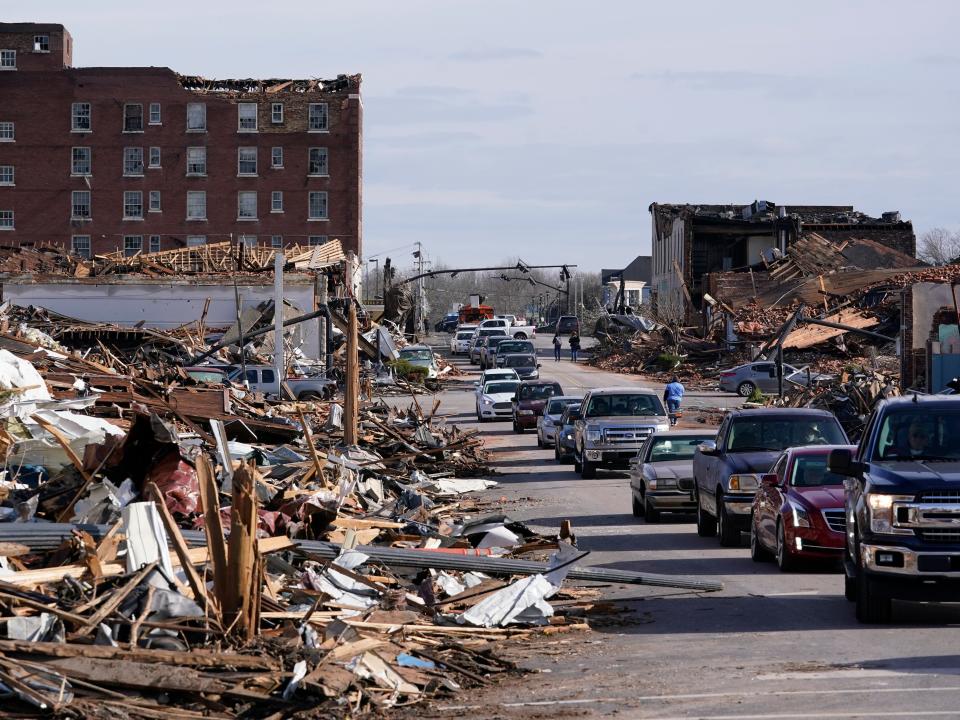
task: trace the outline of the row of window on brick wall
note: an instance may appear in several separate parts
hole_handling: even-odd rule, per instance
[[[207,191],[187,191],[186,196],[186,220],[201,221],[207,220]],[[87,190],[72,191],[71,202],[71,220],[92,220],[92,192]],[[239,191],[237,195],[237,219],[242,220],[258,220],[258,191]],[[123,218],[127,220],[142,219],[144,214],[144,191],[123,191]],[[326,191],[311,191],[307,193],[308,220],[328,220],[328,199]],[[280,213],[285,212],[283,191],[271,191],[270,213]],[[162,212],[160,191],[148,191],[149,212]]]
[[[149,103],[145,126],[144,107],[143,103],[124,103],[122,132],[144,132],[147,125],[162,126],[162,109],[160,103]],[[92,132],[93,128],[92,104],[87,102],[76,102],[71,105],[71,131],[76,132]],[[254,102],[239,102],[237,106],[238,117],[237,132],[258,132],[259,104]],[[204,132],[208,131],[206,104],[197,102],[186,104],[185,131],[190,132]],[[309,132],[326,132],[329,128],[329,112],[327,103],[309,103],[308,108],[307,125],[305,129]],[[284,102],[272,102],[270,106],[270,126],[275,127],[286,127]]]
[[[123,235],[123,250],[125,255],[130,256],[145,252],[153,253],[168,249],[180,248],[184,246],[193,247],[207,244],[207,235],[187,235],[183,238],[177,237],[168,240],[164,244],[162,235],[151,235],[147,236],[148,245],[144,246],[144,235]],[[91,235],[73,235],[71,239],[71,252],[79,257],[90,258],[92,254],[91,241]],[[241,244],[249,246],[257,246],[260,242],[258,235],[240,234],[237,239]],[[324,235],[311,235],[307,237],[309,246],[323,245],[328,241],[328,237]],[[271,235],[269,241],[270,246],[277,248],[284,248],[284,235]]]
[[[186,147],[186,175],[191,176],[206,176],[208,171],[206,147]],[[144,174],[144,149],[140,147],[124,147],[122,172],[124,176],[140,176]],[[92,175],[92,147],[72,147],[71,152],[71,175],[86,176]],[[308,176],[329,177],[328,151],[327,147],[314,147],[308,149]],[[239,176],[256,176],[258,172],[258,147],[253,147],[238,147],[237,172]],[[161,147],[149,147],[147,169],[161,169]],[[283,147],[272,147],[271,152],[271,169],[283,169]]]

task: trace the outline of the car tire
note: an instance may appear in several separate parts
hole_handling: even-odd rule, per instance
[[[892,603],[891,599],[881,594],[876,581],[867,576],[859,567],[856,582],[856,619],[863,624],[884,624],[890,621],[892,613]]]
[[[574,459],[574,471],[579,474],[582,470],[582,466],[580,458],[580,455],[575,453],[573,457]]]
[[[559,445],[555,443],[554,448],[554,457],[557,462],[562,462],[562,458],[559,451]]]
[[[300,400],[311,401],[319,399],[322,397],[320,393],[316,391],[306,391],[297,396],[297,400],[300,401]]]
[[[523,434],[524,430],[517,422],[516,420],[513,420],[513,431],[518,434]]]
[[[717,529],[720,545],[726,547],[739,547],[741,543],[741,533],[739,529],[733,526],[726,510],[722,503],[718,501],[717,510]]]
[[[742,397],[747,397],[751,396],[754,392],[756,388],[755,384],[749,381],[744,381],[737,386],[737,394]]]
[[[596,464],[585,460],[581,462],[581,469],[580,474],[583,479],[592,479],[596,477]]]
[[[765,548],[760,541],[755,522],[751,522],[750,543],[750,556],[753,561],[758,563],[770,560],[770,552]]]
[[[785,533],[782,522],[777,522],[777,537],[776,558],[777,566],[781,572],[789,572],[795,569],[797,565],[796,559],[791,554],[785,540]]]
[[[716,534],[716,519],[708,515],[701,506],[698,492],[695,496],[697,504],[696,518],[697,534],[701,537],[714,537]]]
[[[522,332],[517,332],[519,333],[514,334],[513,338],[519,340],[524,340],[528,339],[526,334]]]
[[[638,500],[635,494],[631,487],[632,511],[634,517],[638,518],[644,516],[644,507]]]
[[[844,577],[844,595],[846,599],[851,602],[855,602],[857,598],[857,576],[851,577],[846,573],[845,567],[843,571]]]
[[[646,499],[644,503],[644,521],[652,524],[660,522],[661,516],[660,511],[655,509],[649,499]]]

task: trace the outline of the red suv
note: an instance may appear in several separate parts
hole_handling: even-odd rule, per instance
[[[781,570],[786,571],[794,568],[804,559],[841,558],[845,544],[845,514],[843,477],[829,471],[827,465],[829,453],[836,448],[853,449],[848,446],[818,445],[792,448],[784,451],[775,462],[768,474],[763,475],[753,502],[750,535],[751,558],[755,561],[763,561],[772,554]]]
[[[560,396],[564,394],[561,386],[557,382],[545,380],[521,381],[512,402],[513,406],[513,432],[521,433],[528,428],[537,428],[537,419],[543,412],[547,402],[552,396]]]

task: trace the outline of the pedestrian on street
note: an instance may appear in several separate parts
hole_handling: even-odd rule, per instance
[[[668,410],[671,425],[677,425],[677,420],[676,413],[678,413],[684,393],[684,387],[675,374],[665,388],[663,398]]]
[[[577,363],[578,354],[580,349],[580,338],[576,331],[574,330],[571,335],[569,341],[572,362]]]
[[[562,342],[559,337],[556,333],[553,337],[552,342],[554,350],[555,360],[557,362],[561,361],[561,356]]]

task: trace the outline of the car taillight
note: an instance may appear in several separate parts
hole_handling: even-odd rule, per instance
[[[720,377],[728,378],[731,377],[735,377],[737,373],[733,372],[721,372]]]

